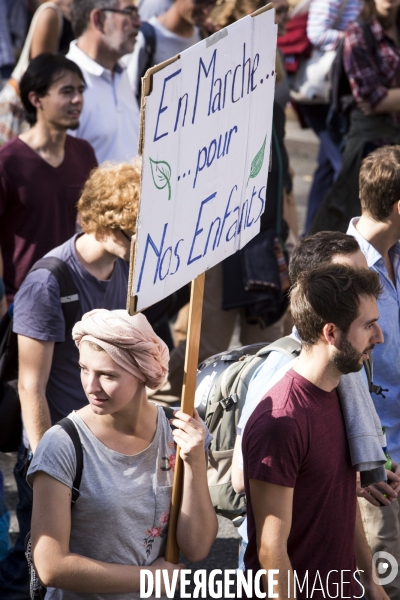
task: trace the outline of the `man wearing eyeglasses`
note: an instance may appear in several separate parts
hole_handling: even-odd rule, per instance
[[[133,51],[139,28],[141,24],[137,11],[131,0],[73,0],[71,15],[73,29],[77,39],[71,43],[68,58],[80,66],[86,81],[85,106],[81,115],[80,124],[74,135],[90,142],[94,149],[99,163],[106,160],[121,161],[129,161],[137,154],[139,129],[139,106],[130,86],[126,69],[119,61],[122,56]]]

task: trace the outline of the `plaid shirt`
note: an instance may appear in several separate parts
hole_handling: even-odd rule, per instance
[[[375,40],[375,47],[373,53],[369,50],[360,25],[356,22],[351,23],[345,33],[343,60],[345,70],[349,79],[353,95],[357,102],[363,101],[369,102],[373,108],[382,101],[388,93],[388,89],[400,87],[400,50],[386,34],[378,21],[374,18],[371,24],[371,31]],[[396,113],[393,117],[399,122],[400,114]]]

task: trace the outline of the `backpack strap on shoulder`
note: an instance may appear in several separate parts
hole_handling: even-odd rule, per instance
[[[56,257],[44,257],[36,262],[28,273],[41,269],[46,269],[50,271],[56,279],[59,285],[60,291],[60,300],[65,322],[66,337],[69,337],[76,320],[76,317],[79,306],[79,295],[69,267],[64,261]]]
[[[150,22],[144,21],[141,25],[140,30],[143,35],[145,42],[145,46],[146,60],[139,74],[139,80],[137,94],[137,99],[140,108],[141,103],[142,87],[142,79],[147,71],[152,65],[153,59],[156,49],[156,35],[154,26]]]
[[[372,357],[370,354],[367,359],[363,361],[363,367],[365,371],[367,378],[369,391],[371,392],[372,391],[371,387],[372,383]]]
[[[72,489],[72,499],[71,504],[74,505],[80,495],[79,491],[81,480],[83,468],[83,453],[81,440],[76,427],[73,421],[67,417],[61,419],[57,424],[61,426],[70,437],[75,449],[76,459],[76,471]]]
[[[172,407],[166,406],[161,406],[162,410],[163,408],[164,413],[168,420],[169,421],[170,419],[174,418],[174,410]],[[177,428],[169,423],[171,430],[173,430]]]
[[[374,384],[372,379],[373,369],[373,360],[372,353],[370,353],[367,359],[363,361],[363,367],[365,371],[367,377],[368,385],[369,392],[377,395],[381,395],[385,400],[386,396],[382,393],[390,390]]]
[[[162,408],[168,420],[173,418],[174,416],[174,409],[168,406],[162,406]]]
[[[294,338],[289,336],[285,336],[266,346],[260,350],[257,354],[257,356],[263,356],[270,353],[275,351],[279,352],[288,356],[292,359],[297,357],[300,353],[301,349],[301,345],[300,341]]]
[[[141,76],[144,76],[145,73],[150,66],[154,55],[156,50],[156,35],[154,26],[150,23],[146,21],[143,21],[140,30],[145,40],[145,47],[147,56],[147,60],[145,68]]]

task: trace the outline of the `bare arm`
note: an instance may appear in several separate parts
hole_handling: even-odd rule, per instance
[[[368,545],[363,526],[360,510],[357,502],[356,524],[355,533],[355,551],[357,564],[357,568],[361,571],[363,571],[360,575],[362,585],[365,587],[365,597],[369,600],[388,600],[388,597],[382,587],[374,582],[372,576],[372,572],[374,568],[371,551]]]
[[[204,449],[205,429],[196,409],[194,419],[178,410],[172,424],[178,427],[173,433],[174,438],[180,447],[180,454],[184,462],[183,490],[181,508],[179,514],[176,533],[178,546],[186,557],[192,562],[196,562],[205,558],[208,554],[215,539],[218,529],[218,521],[211,500],[207,480],[207,467]]]
[[[46,388],[50,372],[53,356],[54,346],[53,342],[40,341],[18,334],[19,373],[18,382],[18,388],[20,399],[23,419],[32,451],[34,452],[41,438],[47,429],[51,428],[51,423],[50,414],[46,397]]]
[[[242,439],[241,435],[237,435],[236,438],[234,447],[232,460],[231,475],[232,485],[235,492],[239,494],[245,492],[244,484],[244,480],[243,471],[240,467],[238,463],[239,458],[241,454],[241,445]]]
[[[385,114],[387,113],[400,111],[400,88],[395,88],[387,90],[387,95],[374,107],[367,101],[363,101],[356,103],[361,112],[368,116],[371,115]]]
[[[81,593],[125,593],[136,592],[140,590],[140,573],[141,567],[106,563],[71,553],[69,549],[69,545],[71,526],[71,490],[66,486],[43,472],[39,472],[34,476],[33,489],[33,507],[31,532],[34,563],[41,581],[45,585]],[[172,570],[182,568],[183,565],[173,565],[159,558],[151,567],[143,567],[150,570],[161,569],[168,569],[171,575]]]
[[[251,500],[256,529],[258,556],[261,568],[266,570],[273,569],[279,570],[279,574],[274,577],[278,582],[273,588],[273,592],[278,594],[278,598],[290,598],[288,587],[288,572],[292,573],[289,580],[293,582],[293,571],[287,551],[287,541],[291,530],[292,518],[293,497],[294,489],[263,482],[258,480],[250,479]],[[264,592],[268,589],[266,578],[264,575]]]
[[[57,52],[57,46],[59,35],[59,19],[57,14],[53,8],[50,7],[41,13],[38,19],[33,35],[30,53],[30,60],[42,53],[47,52],[54,54]]]
[[[389,89],[387,95],[375,106],[374,111],[375,114],[380,114],[400,111],[400,88],[395,88],[393,89]]]

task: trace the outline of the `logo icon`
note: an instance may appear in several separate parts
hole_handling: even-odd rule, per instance
[[[267,136],[265,136],[263,144],[252,161],[249,175],[246,186],[247,187],[249,182],[251,178],[255,178],[261,170],[263,164],[266,145]]]
[[[374,554],[372,560],[378,574],[377,576],[373,568],[373,579],[376,584],[380,585],[384,585],[392,583],[398,575],[399,566],[394,556],[387,552],[383,551],[379,551]]]
[[[154,184],[157,189],[162,190],[167,187],[168,189],[168,200],[172,199],[171,198],[171,168],[169,164],[165,161],[156,161],[149,157],[151,168],[151,172]]]

